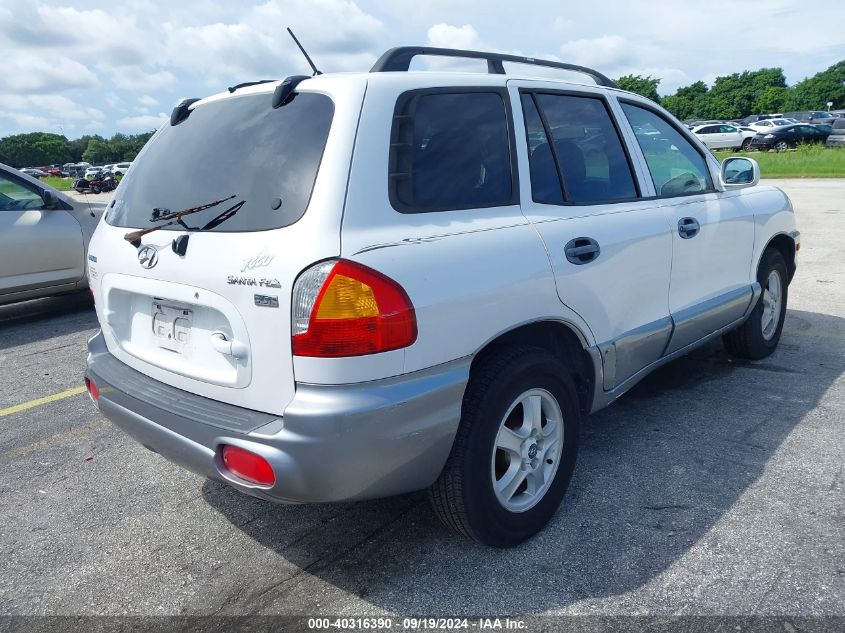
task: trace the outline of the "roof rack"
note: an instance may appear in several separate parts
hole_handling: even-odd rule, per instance
[[[376,62],[370,72],[408,72],[413,57],[420,56],[434,56],[479,59],[487,60],[488,73],[495,74],[506,74],[502,62],[510,62],[554,68],[585,74],[592,78],[597,85],[613,88],[618,88],[617,84],[603,74],[591,68],[566,63],[506,54],[467,50],[427,47],[416,47],[407,46],[393,48],[385,52]]]

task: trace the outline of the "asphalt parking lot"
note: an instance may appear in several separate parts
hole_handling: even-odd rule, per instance
[[[136,614],[355,614],[477,615],[594,614],[845,615],[845,244],[845,180],[777,180],[795,202],[803,242],[781,345],[774,356],[757,363],[731,361],[718,342],[660,369],[611,407],[591,417],[585,425],[578,467],[564,505],[550,526],[532,541],[510,551],[491,550],[453,535],[439,525],[422,494],[357,504],[280,506],[253,499],[180,469],[138,445],[102,418],[84,393],[64,393],[81,385],[88,338],[98,326],[86,296],[54,298],[0,308],[0,614]],[[9,408],[55,394],[65,397],[8,413]]]

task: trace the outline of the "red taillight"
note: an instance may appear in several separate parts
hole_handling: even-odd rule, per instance
[[[224,445],[222,452],[223,462],[228,470],[237,477],[250,482],[263,485],[273,485],[275,481],[275,474],[270,464],[261,456],[236,446],[230,445]]]
[[[372,354],[408,347],[416,340],[417,331],[414,307],[404,289],[391,279],[368,267],[346,260],[334,262],[324,262],[304,272],[295,284],[293,295],[292,349],[294,355],[312,357],[339,357]]]
[[[85,381],[86,387],[90,396],[94,402],[98,401],[99,397],[99,390],[96,384],[88,378],[86,376]]]

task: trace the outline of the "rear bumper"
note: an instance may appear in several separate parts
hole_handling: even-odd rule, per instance
[[[297,385],[296,395],[280,417],[217,402],[166,385],[128,367],[109,353],[100,332],[90,339],[86,376],[100,388],[98,407],[105,416],[149,449],[199,474],[224,481],[247,494],[279,502],[330,502],[387,496],[425,488],[435,481],[449,454],[459,421],[461,404],[469,370],[469,358],[395,378],[343,386]],[[226,470],[220,455],[224,444],[240,446],[263,456],[272,465],[277,481],[272,487],[255,485],[239,479]]]

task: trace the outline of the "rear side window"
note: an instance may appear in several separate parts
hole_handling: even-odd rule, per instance
[[[185,224],[195,228],[202,227],[233,203],[243,201],[243,205],[236,214],[210,230],[224,232],[269,230],[289,225],[301,218],[308,205],[331,125],[334,109],[332,100],[323,94],[301,93],[284,106],[274,110],[270,93],[230,97],[198,105],[185,120],[173,127],[168,122],[151,140],[123,178],[114,206],[106,217],[110,224],[123,227],[144,228],[156,225],[150,220],[154,208],[180,211],[234,195],[234,200],[185,217]],[[169,229],[183,230],[178,224]]]
[[[632,127],[645,158],[658,196],[665,197],[696,194],[714,190],[706,159],[681,132],[661,116],[651,110],[625,102],[619,102]]]
[[[509,205],[517,203],[515,180],[512,169],[512,150],[505,99],[500,91],[451,92],[411,91],[402,95],[397,104],[392,133],[390,167],[390,199],[395,209],[401,212],[412,213]]]
[[[638,194],[631,168],[619,135],[603,99],[595,97],[537,93],[521,95],[528,139],[533,200],[540,202],[561,202],[561,197],[566,203],[587,204],[635,199]],[[557,187],[557,193],[551,179]]]

